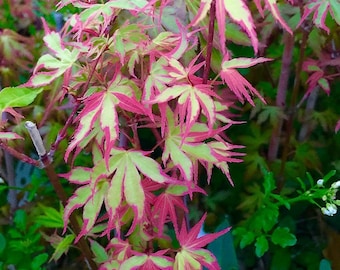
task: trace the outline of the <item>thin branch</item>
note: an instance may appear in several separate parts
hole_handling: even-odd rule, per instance
[[[298,139],[299,141],[303,141],[306,140],[311,130],[311,119],[312,113],[315,107],[318,96],[320,89],[320,87],[318,86],[314,88],[310,94],[307,99],[306,107],[303,119],[303,123],[299,133]]]
[[[19,160],[20,160],[23,162],[31,164],[31,165],[36,167],[40,167],[41,165],[39,161],[31,158],[30,157],[25,155],[26,154],[21,153],[15,149],[9,146],[2,141],[0,139],[0,147],[6,151],[11,155]]]
[[[284,51],[282,57],[282,64],[280,76],[278,86],[278,90],[276,98],[276,106],[284,111],[286,104],[285,105],[286,100],[287,90],[290,72],[290,68],[292,61],[292,57],[294,45],[294,36],[290,35],[289,33],[285,33],[284,38]],[[278,122],[273,131],[270,142],[268,152],[268,161],[274,161],[277,157],[280,141],[282,131],[283,121],[282,117]]]
[[[52,158],[59,145],[62,140],[66,137],[67,131],[67,130],[72,123],[75,115],[80,107],[81,103],[79,101],[74,107],[72,111],[63,128],[59,132],[55,142],[51,145],[50,151],[50,155]],[[93,67],[83,88],[83,90],[80,96],[83,96],[88,88],[91,80],[94,74],[96,68],[99,62],[100,57],[98,57],[95,62]]]
[[[57,174],[54,168],[51,163],[51,159],[48,155],[46,151],[40,134],[34,122],[26,121],[25,125],[28,130],[34,145],[40,158],[41,162],[52,185],[57,196],[62,203],[65,208],[67,204],[67,196],[65,192]],[[98,269],[96,263],[92,260],[93,256],[91,251],[84,237],[82,237],[77,244],[78,244],[80,250],[85,257],[91,269]],[[81,231],[75,212],[73,212],[69,219],[73,230],[76,235],[79,235]]]
[[[296,105],[300,87],[302,66],[304,61],[305,51],[307,43],[309,32],[303,30],[302,41],[300,47],[300,51],[299,58],[295,74],[295,79],[293,91],[290,103],[290,112],[289,117],[287,122],[286,135],[285,140],[283,146],[283,152],[281,162],[281,164],[278,189],[280,190],[283,186],[285,181],[283,177],[285,166],[288,158],[290,147],[290,141],[293,130],[293,124],[296,113]]]

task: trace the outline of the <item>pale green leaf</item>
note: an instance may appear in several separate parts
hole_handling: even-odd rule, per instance
[[[53,259],[56,261],[59,260],[59,259],[65,252],[66,254],[68,250],[72,243],[75,238],[76,237],[72,234],[70,234],[63,238],[63,240],[59,242],[55,248],[55,250],[50,260],[54,260]]]
[[[24,139],[21,136],[13,132],[0,132],[0,139],[3,140],[21,139]]]
[[[169,157],[170,157],[174,164],[179,167],[179,168],[187,180],[191,180],[192,179],[192,175],[193,165],[189,157],[180,149],[179,144],[180,142],[175,141],[174,139],[170,137],[165,142],[165,148],[162,157],[163,162],[165,163]]]
[[[127,161],[125,165],[126,169],[125,173],[124,186],[124,193],[127,203],[133,207],[137,216],[134,218],[138,218],[137,219],[141,218],[143,214],[145,197],[144,191],[141,184],[141,178],[136,168],[132,162]]]
[[[105,181],[100,181],[96,186],[94,192],[92,189],[90,193],[94,195],[88,200],[83,209],[83,216],[85,228],[85,232],[87,232],[91,230],[96,221],[96,219],[98,215],[104,200],[104,197],[107,191],[108,187],[108,183],[104,180]]]
[[[153,100],[152,99],[151,103],[160,103],[165,102],[169,100],[173,99],[181,95],[185,92],[189,90],[192,87],[188,85],[176,85],[166,89]]]
[[[54,32],[48,33],[50,34],[45,35],[43,39],[45,43],[49,48],[55,52],[56,56],[57,56],[61,59],[64,51],[61,46],[61,38],[59,34],[53,31]]]
[[[110,1],[104,5],[106,5],[112,8],[116,8],[130,10],[136,10],[140,9],[144,7],[148,4],[148,1],[144,0],[117,0],[115,1]]]
[[[60,76],[61,74],[54,72],[50,72],[52,73],[38,73],[34,75],[30,79],[28,83],[28,85],[33,86],[31,87],[36,87],[48,85],[50,83]]]
[[[234,68],[246,68],[265,62],[273,60],[268,58],[259,57],[259,58],[252,59],[254,58],[234,58],[230,60],[227,60],[223,61],[222,65],[222,69],[227,70],[225,69]]]
[[[141,152],[133,151],[129,153],[129,156],[134,165],[138,168],[138,170],[148,177],[152,180],[159,183],[163,183],[167,181],[168,177],[162,172],[162,168],[161,167],[156,161],[151,158],[144,156]]]
[[[173,266],[173,262],[168,260],[165,258],[157,256],[150,256],[151,261],[157,266],[161,268],[159,269],[163,269],[164,268]]]
[[[339,26],[340,24],[340,4],[338,0],[329,0],[329,2],[331,6],[331,8],[333,12],[333,17]]]
[[[77,189],[74,193],[74,194],[69,200],[64,210],[64,223],[65,228],[67,224],[65,221],[68,221],[70,215],[73,210],[81,207],[88,201],[92,191],[91,192],[91,187],[88,185],[84,186],[82,186]]]
[[[112,99],[112,95],[108,93],[103,98],[102,105],[102,109],[100,117],[100,125],[105,135],[108,145],[113,142],[118,138],[118,134],[119,130],[118,125],[119,122],[117,113],[115,109],[115,105]]]
[[[106,252],[104,247],[102,247],[99,243],[95,241],[91,241],[91,249],[95,257],[95,259],[94,257],[95,262],[99,263],[99,264],[104,262],[108,260],[109,258],[107,252]]]
[[[112,211],[112,215],[114,216],[116,212],[116,211],[120,204],[122,199],[122,192],[123,182],[125,171],[125,167],[118,167],[112,179],[111,180],[109,188],[107,194],[105,202],[106,206],[107,209],[111,209]]]
[[[201,270],[202,266],[201,266],[200,262],[199,262],[193,258],[193,254],[192,254],[184,249],[182,249],[179,253],[178,251],[175,257],[174,270],[190,269],[191,270]]]
[[[136,267],[141,266],[145,263],[148,257],[147,255],[142,255],[138,256],[133,256],[128,259],[124,261],[120,268],[121,269],[136,269]]]
[[[182,150],[189,154],[196,159],[198,159],[210,162],[217,162],[217,159],[212,154],[211,148],[206,144],[192,144],[186,143],[182,145]]]
[[[7,88],[3,88],[0,92],[0,111],[10,107],[23,107],[28,105],[32,103],[38,94],[42,92],[44,88],[35,88],[35,89],[24,87],[5,87]]]
[[[71,183],[75,183],[79,184],[84,183],[84,184],[88,183],[91,179],[91,170],[83,167],[77,167],[73,168],[69,174],[70,175],[64,175]]]

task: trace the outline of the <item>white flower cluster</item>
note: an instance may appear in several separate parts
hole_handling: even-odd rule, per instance
[[[322,197],[322,200],[326,202],[326,207],[322,207],[321,210],[324,215],[332,216],[336,214],[337,212],[337,206],[340,206],[340,200],[337,200],[336,198],[336,194],[340,186],[340,180],[337,180],[339,181],[333,183],[329,189],[327,193],[327,194]],[[316,184],[320,187],[324,186],[323,185],[323,179],[319,179]]]

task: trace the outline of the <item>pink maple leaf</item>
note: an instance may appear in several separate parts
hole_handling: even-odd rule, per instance
[[[305,6],[304,7],[304,12],[299,23],[297,27],[299,27],[306,19],[310,14],[314,12],[313,19],[314,24],[319,28],[323,29],[324,30],[329,34],[329,28],[326,26],[325,21],[327,14],[328,10],[335,21],[336,21],[339,26],[340,24],[340,18],[338,12],[339,6],[339,2],[335,0],[313,0],[311,1],[307,1]]]
[[[277,0],[264,0],[265,3],[269,9],[273,16],[281,25],[285,30],[291,34],[292,34],[292,32],[290,28],[287,24],[283,19],[280,14],[277,3]],[[263,9],[261,5],[261,0],[254,0],[255,4],[256,4],[257,8],[263,17]]]
[[[307,59],[303,64],[303,70],[311,74],[307,80],[306,82],[308,86],[305,96],[307,96],[314,90],[317,85],[321,87],[325,92],[325,93],[329,95],[330,93],[330,86],[328,80],[324,77],[326,77],[323,69],[320,67],[321,65],[318,61],[311,59]]]
[[[227,85],[231,91],[235,94],[239,101],[243,103],[245,98],[251,105],[256,106],[251,98],[250,94],[258,96],[265,104],[265,101],[256,89],[235,69],[238,68],[246,68],[264,62],[272,60],[270,59],[261,57],[256,59],[244,58],[236,58],[229,60],[227,59],[228,55],[224,60],[222,64],[222,69],[220,75],[222,79]]]
[[[238,24],[246,31],[251,40],[255,53],[257,53],[258,49],[258,42],[257,35],[255,31],[255,26],[250,12],[244,0],[235,0],[231,1],[225,0],[216,0],[216,17],[218,25],[220,42],[223,54],[227,53],[225,44],[226,38],[225,34],[226,22],[226,13]],[[212,0],[201,0],[200,6],[198,11],[191,23],[191,25],[197,25],[207,14],[211,6]]]
[[[181,208],[184,212],[188,213],[188,210],[183,201],[183,197],[179,197],[182,195],[175,195],[170,193],[165,190],[166,191],[160,194],[160,195],[156,197],[154,204],[153,212],[156,217],[157,217],[158,222],[158,235],[162,235],[163,231],[163,227],[166,222],[167,222],[166,218],[169,216],[172,222],[176,229],[178,228],[177,219],[175,207]]]
[[[188,232],[186,226],[183,224],[180,232],[176,232],[176,236],[181,246],[180,252],[177,252],[175,259],[174,269],[202,269],[202,265],[209,269],[216,270],[220,268],[214,255],[209,251],[203,248],[205,246],[217,238],[226,233],[231,229],[230,227],[216,233],[208,234],[198,238],[199,233],[204,221],[206,217],[206,214],[204,214],[200,221]]]
[[[183,199],[183,195],[190,194],[193,192],[199,192],[205,194],[205,191],[194,184],[192,186],[188,185],[189,186],[179,185],[169,185],[165,191],[155,198],[154,206],[153,211],[154,215],[156,218],[158,226],[158,235],[161,236],[163,232],[163,227],[166,222],[168,222],[167,219],[169,217],[174,226],[175,230],[179,231],[178,230],[178,222],[179,224],[178,218],[176,214],[176,207],[183,210],[186,213],[188,213],[188,210],[184,203]]]

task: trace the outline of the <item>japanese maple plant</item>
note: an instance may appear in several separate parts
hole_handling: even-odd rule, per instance
[[[82,243],[80,247],[90,267],[104,269],[203,269],[220,269],[216,257],[204,247],[218,237],[228,232],[230,227],[216,233],[198,236],[206,215],[194,226],[189,221],[187,203],[198,193],[206,194],[197,181],[203,174],[209,184],[214,167],[222,171],[232,187],[233,183],[229,170],[228,163],[241,161],[242,154],[236,151],[243,146],[231,144],[225,132],[231,125],[240,124],[231,118],[230,108],[237,102],[254,104],[254,95],[265,103],[265,98],[239,73],[238,68],[247,68],[272,60],[264,57],[248,58],[234,58],[226,46],[227,42],[233,41],[252,46],[256,56],[262,45],[258,40],[256,29],[247,1],[238,0],[166,1],[126,0],[96,1],[62,0],[58,5],[59,10],[67,5],[74,5],[80,12],[68,18],[60,33],[51,29],[43,22],[45,34],[44,41],[48,49],[39,59],[28,82],[18,87],[5,89],[3,95],[11,93],[12,97],[30,97],[23,104],[15,99],[1,105],[1,109],[15,114],[11,107],[19,107],[32,102],[35,96],[50,89],[52,84],[59,85],[60,89],[53,98],[54,102],[68,109],[67,118],[47,156],[42,153],[42,161],[49,175],[53,175],[50,163],[62,140],[70,140],[64,155],[64,161],[71,166],[70,171],[58,176],[68,180],[76,188],[71,198],[65,198],[57,179],[50,177],[64,206],[64,236],[75,234],[74,243]],[[275,0],[257,1],[254,6],[264,16],[264,5],[279,26],[290,35],[292,30],[281,16]],[[81,152],[91,152],[92,165],[88,167],[72,165]],[[141,139],[141,133],[149,129],[149,135],[153,137],[154,145],[147,148]],[[10,132],[1,132],[1,139],[15,139],[20,137]],[[226,38],[229,23],[241,38],[233,36]],[[313,7],[307,7],[301,22],[313,11]],[[173,229],[175,233],[176,242],[168,234]]]

